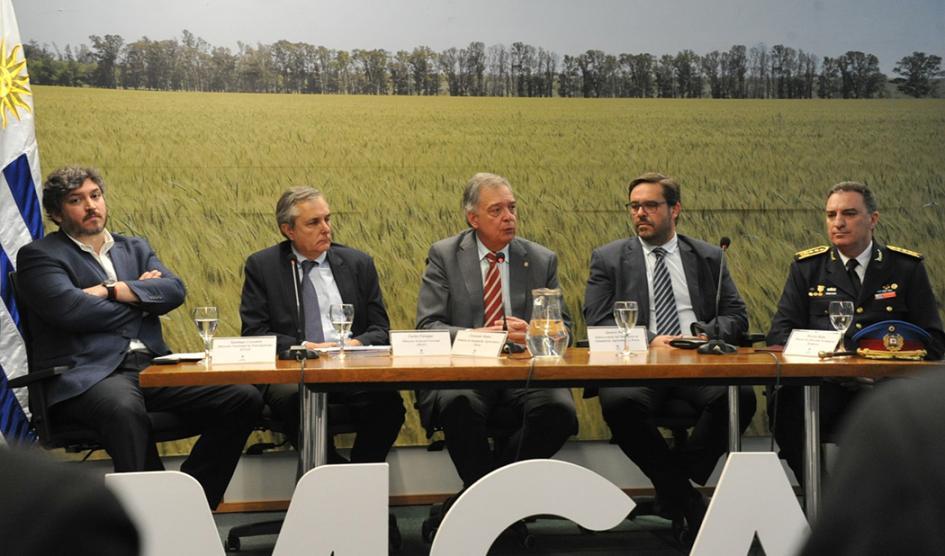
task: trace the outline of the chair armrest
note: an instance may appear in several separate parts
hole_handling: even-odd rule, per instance
[[[9,388],[15,388],[26,387],[41,381],[49,379],[63,374],[68,370],[68,366],[59,366],[36,371],[32,371],[27,374],[8,381]]]

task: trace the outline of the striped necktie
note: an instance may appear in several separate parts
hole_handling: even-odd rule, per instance
[[[485,255],[489,265],[485,278],[483,291],[484,313],[484,326],[491,326],[496,320],[501,319],[504,314],[504,310],[502,300],[502,289],[499,268],[497,263],[498,259],[495,253],[490,252]]]
[[[657,335],[681,335],[681,330],[671,279],[665,264],[665,257],[668,253],[661,247],[655,247],[652,252],[656,257],[653,275],[654,283],[653,289],[654,293],[654,305],[656,310],[657,330]]]

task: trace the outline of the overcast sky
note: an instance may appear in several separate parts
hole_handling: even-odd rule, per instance
[[[185,28],[213,45],[235,47],[237,41],[271,43],[281,39],[306,42],[339,49],[380,48],[392,51],[426,45],[438,50],[479,40],[487,45],[521,41],[562,54],[577,54],[594,47],[610,53],[632,52],[673,53],[689,48],[700,54],[738,44],[782,44],[833,57],[852,49],[875,53],[888,73],[898,59],[916,50],[945,56],[945,0],[438,0],[13,0],[23,39],[58,45],[89,43],[88,35],[119,34],[128,42],[146,36],[152,39],[175,38]]]

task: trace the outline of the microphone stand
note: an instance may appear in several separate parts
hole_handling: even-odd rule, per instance
[[[723,238],[721,252],[720,265],[715,306],[715,337],[699,347],[697,351],[702,354],[707,354],[722,355],[736,353],[737,347],[727,343],[721,337],[719,318],[719,311],[723,272],[726,258],[725,253],[730,241],[728,238]]]
[[[303,310],[299,292],[299,284],[296,257],[291,255],[290,259],[297,313],[297,340],[299,345],[289,349],[290,356],[299,362],[299,395],[301,426],[299,442],[299,478],[312,468],[327,463],[327,451],[326,446],[327,430],[327,393],[314,391],[311,387],[307,386],[304,379],[306,363],[309,358],[318,358],[317,352],[311,351],[304,347],[303,320]]]

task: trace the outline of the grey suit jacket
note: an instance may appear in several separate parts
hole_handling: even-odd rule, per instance
[[[459,329],[483,327],[484,314],[482,274],[474,230],[468,229],[459,234],[439,241],[430,248],[419,294],[416,324],[417,329],[448,328],[453,338]],[[536,243],[516,237],[509,245],[509,290],[512,316],[529,321],[532,308],[532,288],[558,288],[557,257],[554,252]],[[572,325],[566,305],[563,309],[565,322],[570,332]]]
[[[598,248],[592,253],[589,277],[585,293],[584,316],[588,326],[611,326],[615,324],[612,312],[614,301],[627,300],[637,301],[639,309],[638,325],[649,326],[650,303],[643,248],[636,236],[615,241]],[[731,343],[737,343],[748,330],[748,320],[746,307],[733,282],[726,266],[722,275],[722,287],[718,315],[716,317],[715,302],[721,257],[721,249],[701,241],[677,234],[679,247],[689,292],[697,320],[708,325],[708,330],[714,331],[717,318],[722,338]],[[648,338],[652,341],[653,334],[648,331]]]

